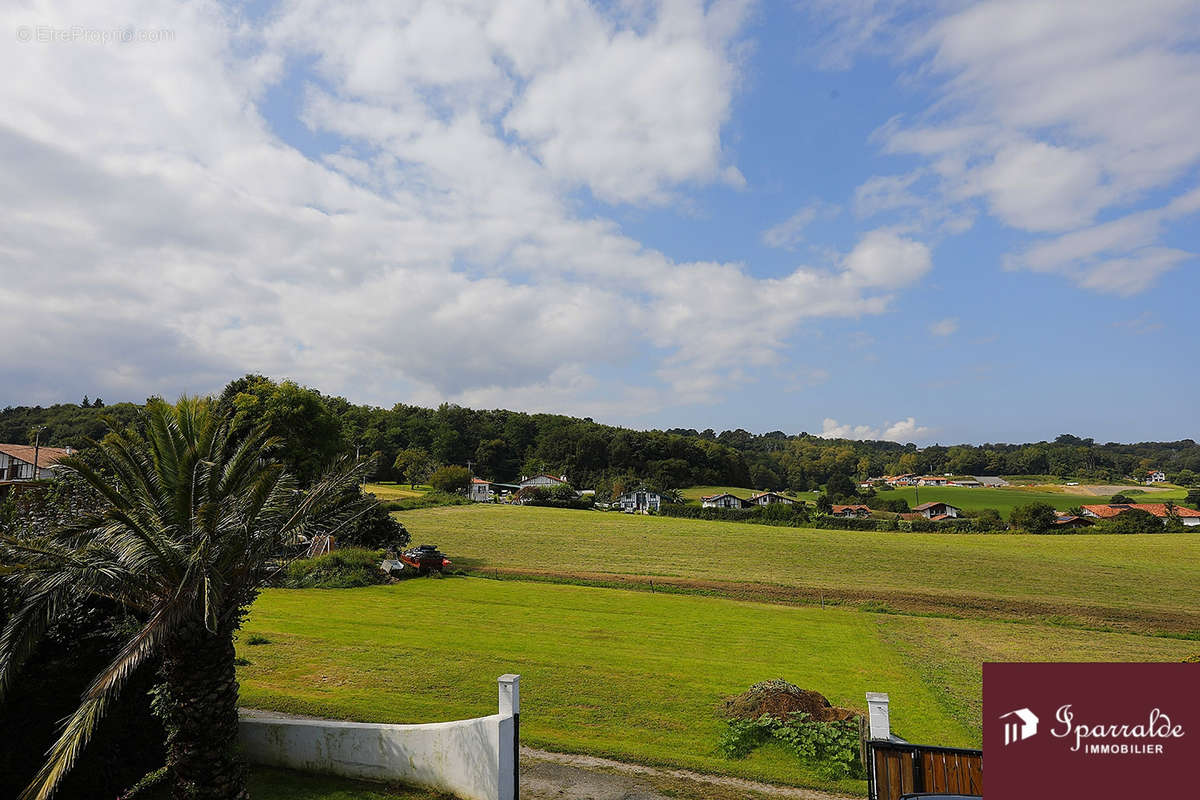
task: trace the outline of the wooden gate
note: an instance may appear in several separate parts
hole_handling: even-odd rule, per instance
[[[904,794],[925,792],[962,794],[982,796],[982,751],[956,748],[917,745],[887,741],[871,741],[867,743],[868,800],[896,800]]]

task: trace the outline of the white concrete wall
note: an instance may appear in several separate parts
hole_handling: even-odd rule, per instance
[[[238,738],[245,757],[250,763],[353,778],[382,781],[401,781],[450,793],[464,800],[514,800],[516,782],[517,724],[518,702],[515,676],[504,676],[500,683],[500,713],[482,718],[416,725],[375,724],[306,719],[242,716]]]

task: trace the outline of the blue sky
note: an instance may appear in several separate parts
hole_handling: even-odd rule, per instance
[[[32,76],[3,92],[0,302],[16,344],[0,354],[0,404],[46,403],[97,394],[109,401],[212,390],[247,370],[293,379],[360,402],[467,405],[567,412],[639,427],[749,428],[939,443],[1040,440],[1063,432],[1121,441],[1194,437],[1197,426],[1194,325],[1200,226],[1200,11],[1190,2],[933,2],[693,3],[685,0],[317,3],[115,5],[101,13],[83,3],[38,3],[2,12],[17,41],[0,55],[7,73]],[[132,42],[81,40],[54,31],[135,29]]]

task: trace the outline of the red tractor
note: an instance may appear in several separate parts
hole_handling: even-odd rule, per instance
[[[447,569],[451,568],[451,561],[440,552],[435,545],[422,545],[403,551],[399,555],[399,559],[405,566],[405,572],[413,570],[420,575],[426,575],[435,574],[439,576]]]

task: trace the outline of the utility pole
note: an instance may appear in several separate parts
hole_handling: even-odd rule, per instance
[[[39,457],[40,447],[40,432],[45,429],[45,426],[37,426],[34,428],[35,436],[35,449],[33,469],[33,478],[35,481],[39,479],[40,475]]]

